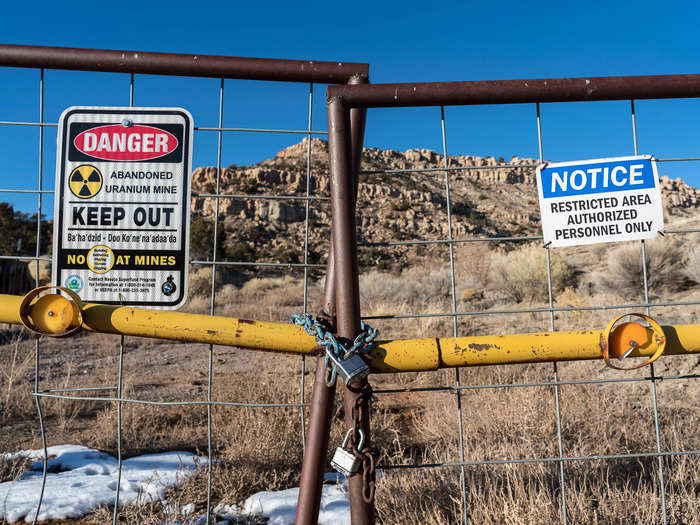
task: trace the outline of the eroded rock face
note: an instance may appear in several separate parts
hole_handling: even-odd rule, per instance
[[[310,143],[306,139],[279,152],[275,157],[250,166],[221,169],[221,193],[239,195],[288,195],[302,199],[220,198],[219,211],[225,230],[224,243],[244,245],[260,259],[269,256],[278,259],[303,257],[307,201],[309,209],[309,245],[312,262],[324,261],[329,236],[330,214],[327,142],[313,137]],[[404,152],[364,148],[358,198],[358,239],[360,243],[395,240],[448,238],[444,159],[443,154],[427,149],[411,149]],[[539,213],[535,175],[536,159],[514,157],[509,160],[468,155],[448,156],[453,237],[534,235],[539,232]],[[700,211],[700,190],[689,186],[679,179],[660,178],[667,218],[697,215]],[[435,251],[440,247],[403,246],[380,250],[373,247],[360,247],[360,259],[372,263],[402,264],[422,250]],[[193,172],[193,194],[211,194],[216,192],[216,168],[202,167]],[[215,198],[193,198],[192,210],[195,216],[213,217],[216,204]],[[387,173],[392,170],[420,170],[415,172]],[[307,185],[312,200],[306,201]]]
[[[697,210],[700,206],[700,190],[684,183],[680,178],[672,179],[662,175],[659,180],[663,196],[665,211],[671,215],[680,213],[684,210]]]

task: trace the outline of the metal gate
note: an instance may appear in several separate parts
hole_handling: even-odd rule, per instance
[[[535,327],[543,322],[535,316],[546,316],[546,329],[554,331],[561,325],[556,317],[578,312],[609,312],[609,316],[639,310],[668,319],[678,315],[677,311],[664,315],[665,308],[682,307],[686,318],[697,319],[699,301],[695,299],[679,301],[672,298],[656,300],[650,296],[647,245],[643,240],[638,247],[643,278],[640,284],[643,300],[580,306],[556,305],[557,291],[553,286],[553,260],[557,254],[542,243],[539,235],[508,236],[455,235],[454,215],[457,204],[451,198],[455,174],[485,170],[534,171],[538,164],[549,158],[542,131],[548,124],[541,116],[541,108],[548,103],[629,100],[629,149],[619,154],[639,154],[635,100],[698,97],[700,93],[700,75],[671,76],[540,79],[473,82],[415,83],[336,87],[328,88],[329,148],[332,168],[339,179],[352,179],[346,130],[350,109],[369,109],[371,123],[371,108],[401,108],[431,106],[440,108],[434,131],[441,131],[442,150],[434,162],[442,166],[363,171],[364,177],[383,173],[392,177],[408,177],[426,174],[444,178],[444,217],[446,234],[436,238],[372,239],[359,234],[361,243],[353,236],[347,242],[349,251],[377,248],[388,250],[404,246],[447,246],[446,262],[449,266],[448,294],[451,302],[450,312],[422,311],[361,316],[365,320],[440,319],[451,320],[453,337],[468,335],[469,329],[461,321],[474,318],[479,334],[478,321],[491,316],[530,316]],[[636,505],[649,506],[650,522],[676,522],[680,507],[697,505],[697,500],[682,502],[674,493],[674,515],[669,515],[669,471],[686,457],[690,465],[697,464],[698,442],[688,434],[673,451],[664,445],[664,429],[660,423],[660,409],[657,390],[660,381],[696,381],[699,376],[693,373],[658,376],[652,363],[645,374],[618,373],[606,378],[566,380],[556,361],[542,379],[531,381],[504,381],[470,384],[458,368],[446,384],[439,386],[374,389],[383,396],[401,396],[405,403],[413,396],[441,392],[453,394],[456,419],[455,429],[458,456],[441,461],[421,462],[382,462],[378,468],[402,472],[426,469],[439,469],[448,477],[455,470],[459,471],[462,520],[467,523],[470,517],[469,502],[484,496],[482,468],[494,470],[502,466],[540,466],[556,469],[556,479],[530,494],[533,498],[542,491],[555,494],[559,501],[559,517],[564,524],[570,521],[570,502],[588,497],[580,479],[574,480],[567,473],[577,464],[588,462],[593,465],[601,461],[654,462],[644,464],[655,469],[657,502],[638,501]],[[455,274],[456,247],[489,243],[538,243],[545,256],[547,305],[542,307],[487,308],[479,309],[459,308]],[[469,419],[475,396],[489,390],[503,391],[502,399],[522,388],[551,395],[554,427],[555,454],[549,456],[481,458],[466,452],[464,422]],[[613,385],[624,400],[624,389],[635,383],[649,384],[652,447],[642,450],[630,450],[623,453],[576,453],[588,447],[566,446],[566,411],[561,407],[568,394],[579,388]],[[448,139],[450,105],[532,104],[532,134],[536,133],[540,157],[531,163],[520,162],[515,165],[501,161],[485,166],[452,166]],[[345,275],[354,285],[348,285],[348,295],[355,297],[355,303],[338,310],[339,329],[344,325],[349,337],[358,332],[360,316],[357,272],[349,265],[344,268]],[[668,229],[661,233],[668,238],[680,238],[690,250],[697,245],[698,224],[690,228]],[[657,158],[660,163],[700,160],[697,156],[688,158]],[[575,521],[600,519],[596,508],[584,518],[579,512]],[[507,495],[509,483],[503,480],[500,494]],[[472,405],[465,406],[464,397],[469,395]],[[669,432],[678,434],[679,428],[669,428]],[[697,409],[697,403],[688,399],[689,404]],[[419,493],[403,497],[420,498]],[[533,520],[531,511],[524,520]],[[482,512],[475,522],[485,519]],[[508,519],[501,514],[497,520]]]
[[[158,84],[152,75],[213,79],[205,84],[210,93],[215,121],[195,122],[195,143],[206,144],[207,151],[200,153],[200,158],[208,153],[216,158],[215,184],[211,191],[193,193],[193,201],[214,201],[211,228],[205,231],[211,236],[210,257],[191,260],[194,267],[212,267],[208,311],[213,316],[223,305],[217,302],[217,270],[231,268],[282,273],[297,272],[303,280],[303,295],[296,306],[306,312],[309,307],[307,290],[310,277],[325,268],[325,253],[311,254],[309,243],[310,211],[330,200],[322,191],[310,187],[314,170],[311,138],[327,136],[325,129],[312,129],[314,107],[318,110],[318,84],[367,81],[369,65],[354,63],[264,59],[217,56],[6,45],[0,45],[0,62],[9,87],[14,85],[18,94],[31,87],[35,92],[36,120],[0,118],[1,128],[37,130],[35,136],[37,168],[33,175],[23,174],[17,187],[1,188],[0,193],[5,196],[36,196],[36,247],[33,254],[20,253],[0,256],[4,260],[31,261],[35,266],[35,285],[39,286],[40,262],[51,261],[50,246],[42,249],[46,228],[44,216],[48,197],[53,197],[53,169],[46,178],[46,165],[52,166],[52,156],[46,153],[54,139],[57,122],[46,120],[47,94],[51,95],[51,110],[54,114],[70,104],[60,91],[52,92],[52,83],[65,84],[67,78],[80,83],[92,83],[95,103],[133,106],[148,98],[151,105],[162,105],[158,90],[167,89],[167,83]],[[299,414],[299,439],[305,448],[306,374],[305,356],[298,363],[298,402],[259,403],[245,400],[219,400],[211,393],[215,379],[214,346],[209,344],[206,370],[197,371],[205,376],[205,399],[166,401],[125,396],[123,391],[125,346],[129,344],[122,334],[116,361],[116,382],[92,387],[77,387],[69,383],[61,388],[45,388],[40,379],[48,365],[43,343],[35,338],[34,393],[45,457],[48,433],[42,414],[42,401],[48,398],[111,404],[116,411],[117,455],[120,479],[122,464],[122,408],[125,403],[153,406],[203,407],[207,414],[207,523],[211,522],[212,461],[213,451],[212,407],[267,409],[292,410]],[[221,237],[221,202],[243,201],[300,203],[303,207],[303,244],[295,255],[298,262],[259,260],[257,254],[249,254],[243,259],[221,256],[217,240]],[[306,138],[306,169],[303,183],[295,194],[249,192],[221,193],[222,157],[226,138],[233,135],[240,137],[280,136]],[[296,127],[274,124],[275,118],[264,115],[271,98],[257,108],[260,125],[251,126],[223,116],[250,102],[238,95],[232,104],[225,105],[225,90],[251,90],[245,81],[262,81],[251,89],[264,91],[277,83],[285,83],[288,87],[274,90],[279,109],[298,107],[301,118]],[[116,484],[113,523],[118,521],[120,483]],[[11,144],[23,141],[19,134],[13,140],[8,133],[5,139],[6,155],[12,150]],[[13,68],[34,68],[35,79],[30,79]],[[199,95],[194,91],[189,100],[177,101],[178,105],[194,104]],[[88,71],[93,73],[79,76],[52,70]],[[34,518],[35,523],[40,510],[41,497]],[[111,76],[99,75],[110,72],[120,74]],[[103,91],[95,96],[96,85]],[[6,107],[0,113],[7,114],[11,108]],[[139,89],[141,82],[144,86],[143,95]]]

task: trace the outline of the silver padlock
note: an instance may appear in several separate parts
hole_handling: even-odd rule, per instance
[[[370,370],[369,367],[359,354],[353,354],[345,359],[341,359],[328,350],[327,354],[335,366],[338,373],[342,378],[346,385],[356,381],[368,375]]]
[[[352,476],[358,472],[360,464],[360,462],[355,456],[352,451],[347,450],[349,439],[354,429],[350,429],[347,433],[343,442],[342,446],[337,448],[331,462],[332,468],[348,477]],[[365,436],[362,430],[358,428],[358,432],[360,436],[360,441],[357,447],[360,452],[364,445]]]

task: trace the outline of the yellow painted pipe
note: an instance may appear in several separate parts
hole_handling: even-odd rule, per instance
[[[435,370],[439,368],[555,361],[565,361],[602,358],[601,340],[604,330],[583,330],[579,331],[451,338],[433,338],[379,341],[367,356],[374,372],[394,372]],[[233,346],[276,352],[303,354],[319,353],[321,349],[302,327],[288,323],[277,323],[168,311],[90,304],[84,304],[83,309],[83,329],[96,332]],[[667,340],[665,354],[672,355],[700,353],[700,325],[662,326]],[[0,323],[22,324],[18,311],[23,297],[0,294]],[[651,356],[659,346],[650,329],[646,329],[646,341],[637,341],[637,345],[630,357]],[[617,356],[626,350],[627,339],[617,336],[611,343],[610,353]],[[639,325],[633,332],[639,340]]]
[[[253,348],[268,351],[307,354],[315,353],[320,348],[312,337],[307,334],[303,327],[287,323],[280,323],[167,311],[90,304],[85,306],[83,312],[85,327],[91,331],[184,341]]]
[[[454,338],[433,338],[379,342],[369,354],[372,368],[378,372],[422,371],[443,368],[487,365],[602,359],[601,341],[604,330],[579,330],[581,331],[555,332],[492,336],[481,336]],[[667,341],[664,355],[682,355],[700,352],[700,325],[662,326]],[[650,356],[657,350],[658,344],[651,329],[646,329],[646,341],[638,341],[639,345],[629,356],[634,357]],[[624,352],[627,348],[620,346],[620,348],[611,347],[611,354],[618,355]],[[618,339],[618,344],[623,344],[624,340]]]
[[[0,322],[12,324],[22,324],[19,315],[19,308],[23,297],[19,296],[0,294]]]
[[[83,329],[88,331],[191,342],[208,343],[257,349],[267,351],[306,354],[317,353],[320,349],[313,337],[307,334],[302,327],[288,323],[277,323],[170,311],[92,304],[83,304]],[[15,324],[21,324],[19,312],[22,297],[0,294],[0,322]]]

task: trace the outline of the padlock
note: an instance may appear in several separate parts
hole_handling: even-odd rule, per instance
[[[354,429],[350,429],[347,433],[343,442],[342,446],[337,448],[332,459],[331,464],[332,468],[348,477],[352,476],[358,472],[360,464],[360,462],[355,456],[352,451],[347,450],[347,444]],[[360,436],[360,441],[357,447],[361,452],[364,444],[364,434],[362,430],[358,428],[358,432]]]
[[[327,354],[335,366],[338,373],[343,379],[346,385],[350,384],[361,379],[369,374],[369,367],[359,354],[353,354],[346,358],[341,359],[335,355],[329,350],[327,350]]]

